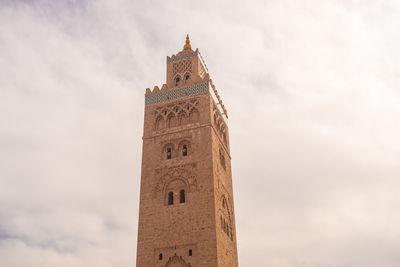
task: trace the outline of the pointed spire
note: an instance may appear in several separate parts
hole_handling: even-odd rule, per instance
[[[192,50],[192,48],[190,42],[189,35],[187,34],[186,38],[186,42],[184,46],[184,50]]]

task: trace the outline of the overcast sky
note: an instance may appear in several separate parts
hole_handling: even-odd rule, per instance
[[[0,266],[9,267],[85,267],[89,266],[110,267],[135,266],[139,197],[142,135],[145,88],[164,84],[166,75],[166,57],[182,50],[186,33],[190,34],[193,47],[200,49],[215,84],[228,110],[231,145],[239,262],[241,267],[400,267],[400,2],[396,0],[308,0],[232,1],[104,1],[0,0]]]

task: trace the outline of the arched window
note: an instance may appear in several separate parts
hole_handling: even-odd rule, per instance
[[[225,199],[222,199],[222,205],[224,209],[225,207]]]
[[[186,143],[184,146],[183,144],[182,151],[182,156],[187,156],[188,151]]]
[[[185,203],[185,190],[180,190],[180,203]]]
[[[180,203],[185,203],[186,199],[186,193],[188,189],[186,183],[183,179],[179,178],[174,178],[176,179],[171,179],[165,186],[164,206],[165,205],[174,205]]]
[[[167,149],[166,157],[167,159],[171,159],[172,157],[172,150],[169,146]]]
[[[169,192],[168,195],[168,205],[173,205],[174,203],[174,196],[173,192]]]
[[[178,75],[175,79],[175,83],[177,87],[178,86],[180,81],[180,77]]]
[[[189,80],[190,76],[188,73],[185,75],[185,81]]]

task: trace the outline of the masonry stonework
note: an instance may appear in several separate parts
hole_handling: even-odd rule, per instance
[[[211,80],[206,66],[198,50],[193,51],[188,36],[184,49],[176,55],[167,58],[167,83],[160,88],[156,87],[152,90],[146,88],[143,142],[142,167],[137,254],[137,267],[238,267],[236,236],[229,141],[227,122],[227,112]]]

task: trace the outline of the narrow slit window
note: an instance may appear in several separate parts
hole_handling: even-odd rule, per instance
[[[174,197],[173,192],[169,192],[168,195],[168,205],[173,205],[174,203]]]
[[[189,249],[189,256],[192,256],[193,254],[192,249]]]
[[[167,159],[171,159],[172,155],[172,149],[171,148],[167,148]]]
[[[185,203],[185,190],[181,190],[180,193],[180,203]]]
[[[161,252],[159,255],[159,260],[162,260],[163,258],[163,254]]]

